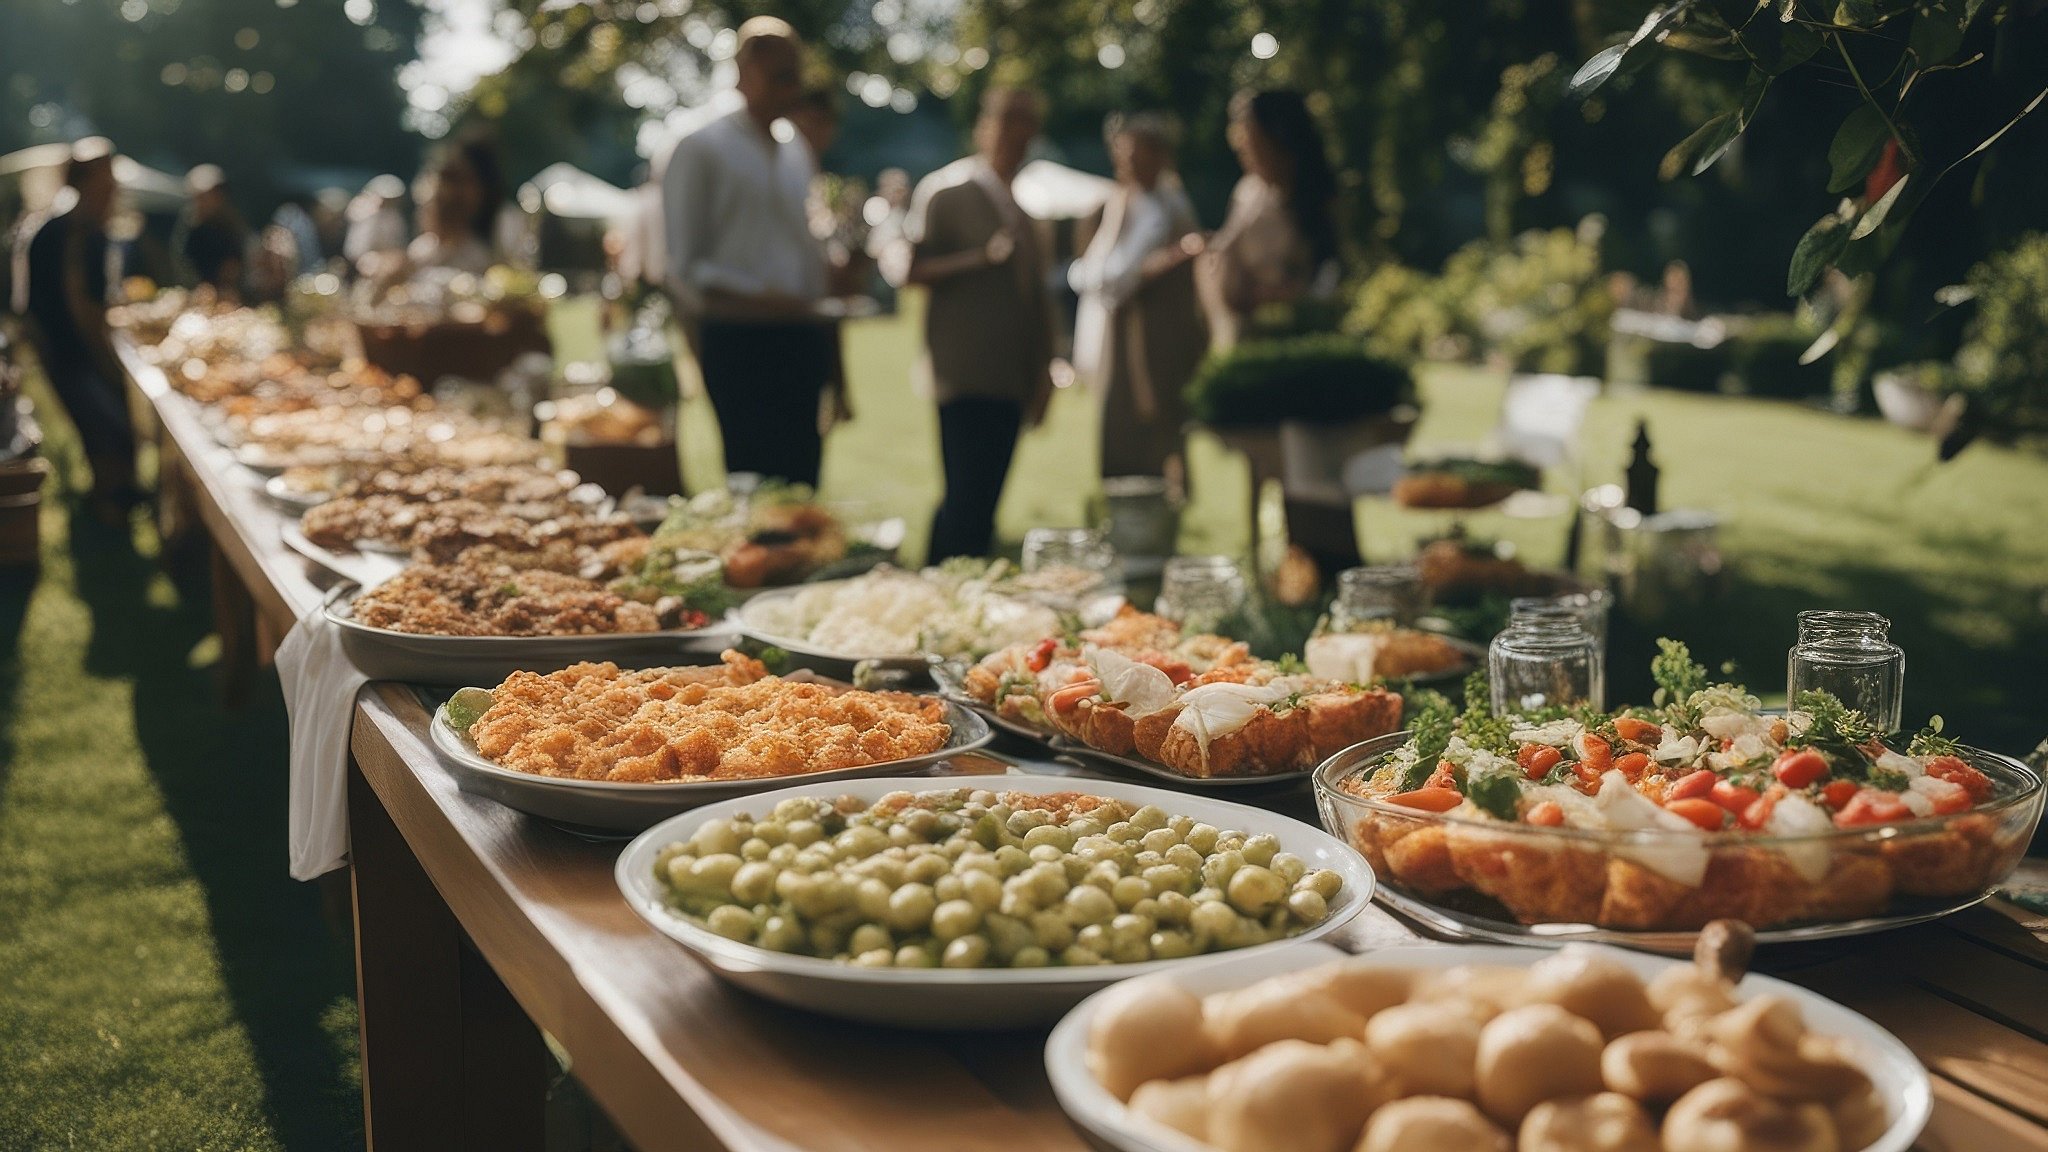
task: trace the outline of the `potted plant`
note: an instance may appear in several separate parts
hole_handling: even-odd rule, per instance
[[[1290,493],[1323,490],[1333,495],[1346,490],[1345,474],[1353,459],[1375,448],[1403,443],[1415,419],[1413,375],[1405,364],[1369,352],[1361,340],[1337,335],[1314,335],[1248,342],[1209,358],[1188,385],[1186,395],[1192,416],[1251,459],[1255,478],[1284,476]]]
[[[1962,398],[1955,390],[1955,371],[1952,365],[1937,361],[1921,361],[1879,371],[1871,377],[1873,395],[1880,411],[1888,421],[1902,428],[1918,432],[1930,431],[1941,420],[1944,409],[1959,406]]]

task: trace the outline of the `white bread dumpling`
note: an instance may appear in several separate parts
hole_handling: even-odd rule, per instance
[[[1346,1152],[1354,1145],[1367,1119],[1388,1095],[1373,1059],[1361,1040],[1346,1038],[1324,1045],[1298,1040],[1281,1040],[1216,1070],[1209,1079],[1207,1142],[1221,1152]]]
[[[1322,983],[1316,969],[1265,980],[1238,990],[1207,996],[1202,1009],[1205,1033],[1223,1061],[1234,1060],[1280,1040],[1299,1040],[1321,1045],[1340,1039],[1362,1039],[1366,1019],[1337,1001]]]
[[[1129,1111],[1149,1118],[1197,1140],[1207,1141],[1209,1101],[1208,1097],[1209,1075],[1203,1074],[1174,1080],[1154,1080],[1140,1085],[1127,1102]]]
[[[1354,1152],[1510,1152],[1509,1136],[1468,1101],[1436,1096],[1415,1096],[1385,1104],[1373,1114]]]
[[[1648,1112],[1636,1101],[1619,1093],[1608,1092],[1580,1098],[1547,1101],[1530,1110],[1518,1130],[1517,1152],[1662,1152],[1658,1129]]]
[[[1092,1023],[1087,1044],[1087,1068],[1100,1084],[1120,1100],[1128,1100],[1139,1086],[1153,1080],[1171,1080],[1207,1071],[1223,1059],[1204,1029],[1203,1001],[1168,979],[1157,975],[1127,981],[1108,990]]]
[[[1443,1096],[1470,1099],[1474,1094],[1476,1061],[1481,1025],[1471,1014],[1444,1002],[1408,1003],[1385,1009],[1369,1019],[1365,1034],[1366,1042],[1397,1091],[1403,1095]]]
[[[1602,1090],[1600,1062],[1603,1045],[1597,1026],[1552,1004],[1534,1004],[1506,1011],[1487,1023],[1480,1033],[1476,1066],[1479,1102],[1488,1115],[1504,1125],[1517,1126],[1534,1106],[1550,1099],[1591,1095]]]
[[[1661,1022],[1661,1013],[1651,1004],[1644,981],[1633,969],[1605,952],[1587,945],[1568,945],[1530,966],[1524,988],[1527,1003],[1552,1003],[1594,1023],[1608,1039],[1629,1033],[1656,1028]]]

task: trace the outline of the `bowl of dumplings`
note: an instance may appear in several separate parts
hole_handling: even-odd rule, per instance
[[[1090,997],[1065,1018],[1048,1039],[1045,1061],[1055,1093],[1072,1120],[1110,1148],[1137,1152],[1905,1152],[1928,1122],[1933,1098],[1925,1070],[1899,1040],[1856,1013],[1799,987],[1745,970],[1754,935],[1740,923],[1716,922],[1705,931],[1691,963],[1588,944],[1556,950],[1468,945],[1395,947],[1353,957],[1325,943],[1307,943],[1259,956],[1229,957],[1123,982]]]

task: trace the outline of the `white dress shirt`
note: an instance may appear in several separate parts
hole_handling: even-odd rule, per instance
[[[1141,286],[1145,259],[1193,227],[1194,211],[1181,187],[1163,180],[1151,190],[1121,189],[1109,201],[1102,223],[1085,252],[1069,267],[1068,282],[1079,297],[1073,340],[1073,364],[1077,375],[1092,388],[1105,387],[1111,374],[1112,321],[1116,310]]]
[[[762,133],[743,107],[707,123],[679,139],[662,177],[668,272],[685,312],[702,313],[704,293],[713,289],[745,294],[775,293],[815,300],[826,295],[826,274],[822,250],[809,231],[805,203],[814,163],[801,140],[781,141]]]

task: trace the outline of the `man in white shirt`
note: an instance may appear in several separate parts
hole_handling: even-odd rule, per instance
[[[718,415],[728,471],[745,471],[816,485],[823,446],[818,424],[819,398],[835,366],[833,331],[818,310],[828,288],[823,253],[808,227],[804,200],[815,165],[801,139],[778,139],[774,126],[802,97],[802,42],[786,22],[759,16],[741,25],[735,55],[742,106],[679,139],[662,179],[669,285],[698,356],[705,387]]]

